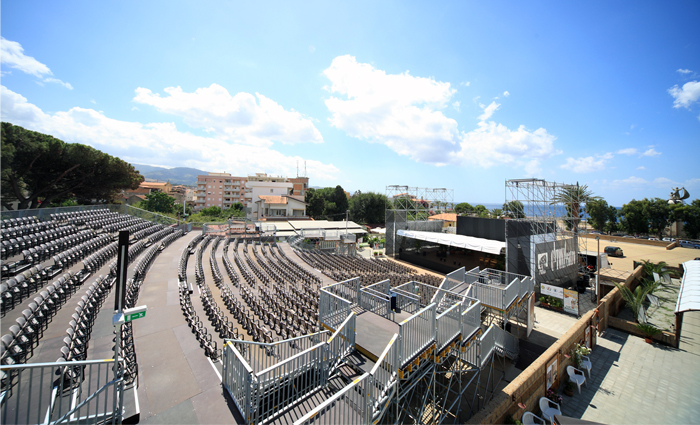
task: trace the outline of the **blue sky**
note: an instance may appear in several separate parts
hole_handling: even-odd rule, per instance
[[[695,199],[700,195],[700,3],[696,2],[280,2],[34,2],[4,1],[1,6],[2,120],[73,142],[85,143],[131,162],[171,167],[186,166],[238,175],[260,172],[292,176],[305,161],[311,186],[340,185],[352,193],[356,190],[384,192],[386,185],[453,188],[455,201],[503,203],[505,179],[535,177],[558,182],[584,184],[617,207],[634,198],[667,197],[672,187],[684,185]]]

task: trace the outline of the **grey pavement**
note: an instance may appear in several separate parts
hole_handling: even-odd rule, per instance
[[[700,424],[700,311],[685,312],[680,348],[676,349],[657,344],[648,344],[641,338],[612,329],[606,330],[598,339],[598,344],[590,355],[593,366],[592,375],[579,395],[576,390],[573,397],[563,396],[562,413],[567,416],[608,424]]]

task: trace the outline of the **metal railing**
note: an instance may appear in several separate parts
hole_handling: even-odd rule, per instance
[[[495,326],[491,325],[483,335],[481,336],[479,344],[479,353],[480,367],[483,368],[487,363],[490,359],[495,350],[495,333],[498,331],[494,331]]]
[[[313,342],[314,338],[325,339],[329,332],[323,332],[307,336],[306,340],[297,338],[277,344],[257,344],[249,343],[244,346],[256,348],[245,352],[255,353],[249,355],[256,366],[252,367],[238,349],[241,341],[227,340],[222,361],[223,367],[223,383],[248,425],[269,422],[284,412],[294,407],[296,403],[327,384],[329,376],[339,364],[341,360],[353,350],[355,345],[355,314],[351,312],[331,337],[296,353],[293,346]],[[265,360],[262,353],[276,345],[288,357],[273,364]],[[268,366],[256,372],[263,364]]]
[[[373,292],[367,291],[363,288],[361,291],[360,300],[360,307],[375,314],[389,319],[391,312],[390,300],[388,296],[381,296]]]
[[[122,423],[124,381],[122,377],[123,368],[112,359],[9,365],[2,365],[1,369],[5,376],[3,380],[1,410],[0,419],[3,424],[55,424],[71,422],[100,423]],[[115,374],[114,367],[119,367]]]
[[[251,368],[255,373],[268,368],[277,363],[285,360],[301,352],[306,350],[319,343],[328,341],[331,334],[328,330],[272,343],[265,343],[250,341],[234,340],[230,340],[236,347]]]
[[[350,314],[352,305],[353,303],[339,296],[321,289],[319,299],[319,320],[322,325],[330,329],[335,330],[346,318]]]
[[[507,285],[503,291],[503,305],[502,309],[505,310],[518,298],[520,289],[520,280],[516,277]]]
[[[366,424],[370,423],[371,411],[368,401],[367,391],[363,390],[371,385],[367,385],[371,378],[370,373],[365,373],[359,378],[355,380],[295,422],[294,425],[320,424],[334,425],[339,424]]]
[[[339,297],[353,304],[359,304],[359,295],[361,287],[360,280],[359,278],[352,278],[347,280],[330,285],[322,288],[322,291],[326,291]]]
[[[448,274],[445,276],[446,282],[443,284],[442,289],[451,290],[456,287],[465,282],[465,268],[463,267]]]
[[[511,359],[515,359],[519,353],[519,339],[505,330],[498,327],[494,327],[495,339],[495,343],[496,347],[500,349],[503,355]]]
[[[367,389],[370,405],[374,413],[373,422],[381,417],[392,398],[396,393],[398,378],[398,345],[399,335],[395,333],[394,335],[376,362],[370,373],[371,377],[370,384]]]
[[[437,346],[438,352],[440,351],[458,335],[462,332],[462,328],[461,324],[462,302],[456,302],[448,309],[440,315],[436,317],[437,327]]]
[[[426,306],[432,303],[432,300],[438,290],[437,287],[420,282],[415,281],[411,281],[391,289],[396,292],[399,291],[410,294],[415,298],[419,299],[422,306]]]
[[[436,333],[436,304],[431,304],[410,318],[405,320],[399,324],[399,364],[401,368],[409,361],[426,349],[429,345],[435,341]]]
[[[462,323],[462,332],[463,340],[465,340],[475,332],[480,329],[481,325],[481,302],[477,300],[473,302],[463,311],[461,325]]]

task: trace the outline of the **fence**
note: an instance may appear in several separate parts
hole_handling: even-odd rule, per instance
[[[231,341],[254,372],[258,372],[268,368],[277,363],[285,360],[295,355],[312,347],[320,342],[326,342],[329,338],[331,334],[328,330],[272,343],[263,343],[251,341],[231,340]]]
[[[348,301],[335,295],[322,290],[320,294],[319,305],[319,320],[323,326],[333,330],[337,329],[337,326],[341,324],[350,313],[352,304]]]
[[[481,336],[479,344],[479,353],[480,367],[482,368],[486,365],[495,349],[495,333],[498,331],[494,331],[495,326],[491,325],[483,335]]]
[[[299,400],[303,399],[326,384],[331,373],[340,360],[354,349],[355,314],[351,313],[342,323],[338,330],[326,342],[320,342],[283,360],[271,365],[256,373],[230,339],[225,345],[223,360],[223,381],[224,385],[248,424],[267,423],[286,411],[294,407]],[[258,361],[258,366],[264,362]]]
[[[294,425],[321,424],[327,425],[346,424],[365,424],[370,423],[369,419],[371,411],[369,406],[367,393],[363,388],[370,387],[366,384],[372,379],[369,373],[365,373],[359,378],[355,380],[318,406],[294,423]]]
[[[353,304],[359,303],[359,297],[361,285],[359,278],[352,278],[345,281],[339,282],[322,288],[322,291],[326,291],[339,297]]]
[[[372,291],[367,291],[363,288],[361,291],[360,300],[360,306],[364,309],[378,315],[389,319],[391,312],[390,300],[388,296],[380,296]]]
[[[1,369],[4,374],[1,413],[2,424],[50,423],[55,424],[69,422],[86,422],[121,423],[122,419],[124,382],[122,378],[122,368],[120,364],[115,378],[114,368],[118,364],[112,359],[99,360],[7,365],[2,365]]]
[[[438,353],[457,336],[462,332],[461,324],[462,302],[457,302],[436,318],[437,326],[437,341]]]
[[[435,340],[436,328],[436,304],[431,304],[423,309],[415,315],[399,324],[399,365],[402,367],[429,346]]]
[[[462,332],[463,340],[465,340],[475,332],[481,328],[481,301],[476,300],[463,311],[462,316]]]

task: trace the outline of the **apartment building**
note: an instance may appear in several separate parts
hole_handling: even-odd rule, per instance
[[[261,200],[260,196],[297,196],[295,200],[289,202],[295,204],[295,212],[299,215],[299,209],[304,209],[296,203],[302,202],[308,188],[308,177],[287,178],[280,176],[274,176],[261,173],[245,177],[239,177],[226,173],[210,173],[206,175],[199,175],[195,197],[195,210],[199,210],[213,206],[217,206],[223,209],[228,208],[236,202],[240,202],[245,206],[248,217],[255,220],[263,217],[265,207],[255,203]]]
[[[215,206],[225,209],[231,207],[234,203],[239,202],[245,205],[247,202],[246,197],[245,184],[247,179],[244,177],[237,177],[233,176],[229,173],[213,173],[211,172],[206,175],[197,175],[197,186],[195,194],[195,210],[199,210],[210,207]]]

